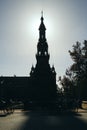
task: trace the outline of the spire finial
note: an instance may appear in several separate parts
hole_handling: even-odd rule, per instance
[[[43,17],[43,9],[41,12],[41,22],[43,23],[44,18]]]
[[[43,17],[43,9],[41,12],[41,17]]]

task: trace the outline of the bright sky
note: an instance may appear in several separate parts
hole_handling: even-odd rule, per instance
[[[72,63],[71,59],[69,55],[68,50],[72,50],[72,45],[77,41],[84,42],[82,41],[87,40],[87,0],[0,0],[0,75],[7,76],[13,76],[14,74],[18,76],[28,76],[32,65],[32,63],[35,67],[36,61],[35,55],[37,51],[37,50],[36,46],[38,41],[39,35],[38,28],[40,23],[41,11],[42,9],[44,13],[44,22],[46,26],[47,29],[46,34],[48,45],[49,45],[50,61],[49,61],[51,66],[54,64],[57,73],[57,77],[59,76],[63,76],[65,72],[66,68],[68,68]]]

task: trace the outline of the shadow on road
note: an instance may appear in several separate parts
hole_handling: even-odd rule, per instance
[[[64,114],[49,112],[43,112],[33,111],[31,112],[25,112],[25,115],[30,117],[28,119],[25,123],[26,124],[23,124],[20,130],[75,130],[73,129],[86,130],[87,128],[87,124],[86,124],[87,122],[85,122],[78,117],[82,115],[78,114],[72,113],[62,113]]]

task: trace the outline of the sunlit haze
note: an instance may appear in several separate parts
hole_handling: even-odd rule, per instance
[[[37,44],[39,36],[39,32],[38,29],[40,24],[41,12],[43,10],[44,23],[46,27],[46,35],[47,41],[49,46],[50,60],[49,62],[51,66],[54,65],[56,70],[57,76],[63,76],[65,72],[66,68],[68,68],[72,63],[72,61],[69,55],[68,50],[72,50],[72,45],[77,41],[84,42],[82,41],[87,40],[87,1],[85,0],[33,0],[0,0],[0,75],[7,76],[13,76],[14,74],[18,76],[28,76],[32,65],[32,63],[35,67],[36,61],[35,55],[37,51]]]

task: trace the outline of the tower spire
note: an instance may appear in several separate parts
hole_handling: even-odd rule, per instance
[[[46,28],[43,21],[44,20],[43,15],[43,11],[41,11],[41,22],[39,28],[39,40],[37,46],[37,55],[42,56],[42,55],[46,57],[47,57],[48,61],[49,60],[48,47],[48,45],[46,39]]]
[[[39,28],[39,39],[41,40],[43,37],[45,40],[45,34],[46,28],[43,21],[44,20],[43,15],[43,11],[41,11],[41,22]]]
[[[41,12],[41,22],[42,24],[44,19],[43,16],[43,9]]]

